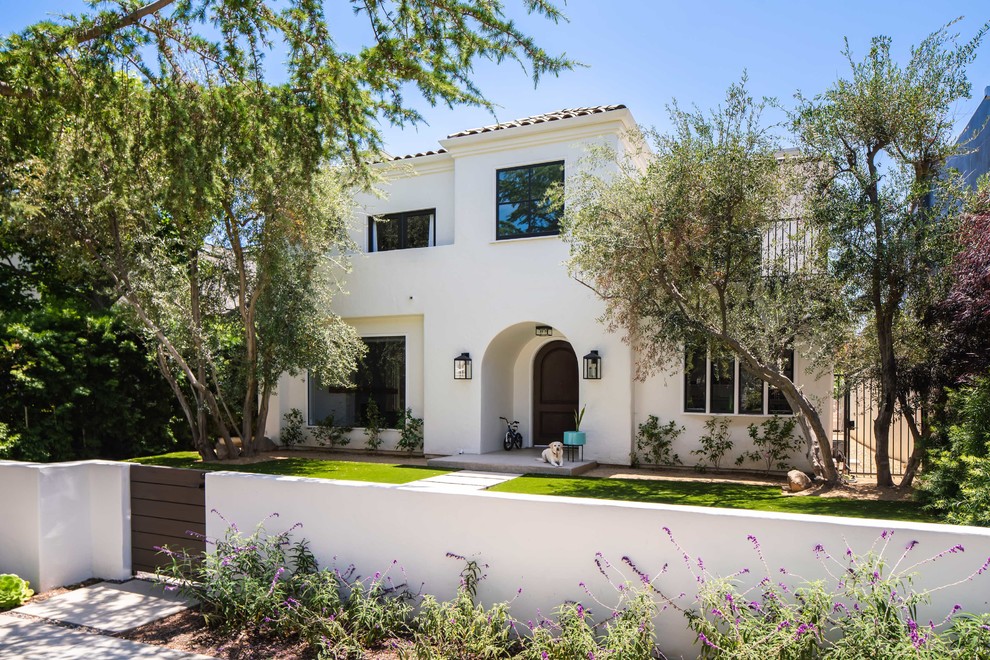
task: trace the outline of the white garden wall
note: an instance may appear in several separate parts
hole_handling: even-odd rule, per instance
[[[395,561],[405,570],[411,587],[449,599],[457,585],[461,564],[444,556],[449,552],[476,558],[489,566],[479,595],[487,603],[515,598],[511,613],[522,621],[550,611],[566,599],[589,601],[579,584],[583,581],[603,604],[615,603],[616,594],[595,567],[596,552],[617,566],[626,555],[652,576],[666,563],[669,571],[656,583],[666,594],[695,593],[695,579],[662,529],[667,526],[685,551],[704,560],[707,570],[724,575],[748,567],[755,582],[765,573],[747,535],[758,537],[774,580],[780,567],[809,579],[824,577],[813,549],[818,544],[840,557],[848,546],[860,554],[872,548],[883,531],[894,530],[888,555],[894,560],[909,541],[918,541],[912,561],[932,555],[960,543],[966,552],[949,555],[926,567],[914,585],[926,589],[966,579],[990,557],[990,530],[940,525],[832,518],[480,492],[460,494],[430,492],[408,487],[228,473],[207,474],[207,508],[216,510],[244,531],[274,512],[280,516],[265,523],[270,532],[303,523],[295,538],[307,538],[322,564],[355,565],[362,576],[386,569]],[[990,612],[990,572],[934,595],[929,615],[938,621],[958,602],[967,611]],[[658,618],[658,638],[667,657],[696,657],[697,649],[681,615],[669,611]],[[225,523],[216,515],[207,516],[207,536],[223,535]]]
[[[89,461],[53,464],[37,464],[2,461],[0,465],[0,566],[0,573],[15,573],[30,581],[32,588],[40,591],[96,577],[121,580],[131,575],[129,497],[129,464],[106,461]]]

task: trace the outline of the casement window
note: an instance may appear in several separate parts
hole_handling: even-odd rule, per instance
[[[768,387],[768,393],[767,414],[792,414],[793,412],[789,404],[781,391],[778,388]],[[794,378],[794,350],[788,350],[784,357],[784,363],[783,367],[784,375],[793,380]]]
[[[367,337],[362,338],[368,349],[353,376],[354,388],[323,387],[316,375],[308,377],[308,424],[314,426],[329,415],[333,415],[335,425],[341,426],[362,427],[366,425],[369,403],[374,400],[384,421],[384,428],[396,428],[400,414],[405,408],[406,358],[406,337]]]
[[[368,220],[369,232],[369,252],[375,252],[435,246],[435,209],[422,210],[382,215],[378,216],[369,216]]]
[[[553,162],[496,170],[496,239],[501,240],[559,234],[560,209],[554,207],[547,197],[547,192],[556,185],[562,185],[564,181],[564,161]]]
[[[703,348],[689,347],[685,353],[684,412],[755,415],[792,414],[792,410],[780,390],[773,388],[734,359],[709,356]],[[794,352],[790,349],[785,356],[784,373],[788,378],[794,379]]]

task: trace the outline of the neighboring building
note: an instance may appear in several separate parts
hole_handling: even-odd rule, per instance
[[[558,218],[542,201],[549,184],[566,180],[581,167],[590,144],[606,144],[620,151],[629,149],[625,134],[636,125],[629,110],[620,105],[561,111],[457,133],[441,141],[442,149],[383,163],[388,198],[362,197],[355,219],[352,237],[366,253],[355,256],[344,294],[334,300],[334,310],[360,331],[370,350],[354,390],[326,390],[314,378],[282,376],[269,418],[268,434],[275,439],[284,414],[298,407],[310,426],[331,412],[339,425],[355,426],[351,447],[364,444],[362,411],[372,398],[391,425],[404,406],[425,420],[425,452],[429,455],[502,452],[502,416],[520,420],[526,444],[544,445],[572,429],[573,410],[585,406],[586,458],[612,464],[629,464],[638,425],[654,414],[687,427],[674,449],[689,464],[705,421],[715,414],[729,416],[737,452],[751,448],[745,427],[787,407],[763,384],[742,379],[737,365],[709,365],[704,358],[694,361],[687,372],[636,381],[636,352],[598,321],[605,308],[593,292],[567,275],[568,248],[558,237]],[[793,370],[806,391],[822,403],[823,419],[829,419],[831,373],[811,381],[803,357],[797,354]],[[600,379],[584,378],[583,357],[600,355]],[[455,357],[470,355],[471,378],[455,378]],[[393,448],[399,433],[387,431],[383,449]],[[797,465],[808,466],[804,457],[796,457]]]
[[[972,117],[958,138],[957,143],[964,153],[949,158],[947,162],[948,167],[958,170],[962,175],[966,185],[975,189],[979,178],[990,171],[990,130],[987,125],[990,120],[990,87],[986,87],[985,95]]]

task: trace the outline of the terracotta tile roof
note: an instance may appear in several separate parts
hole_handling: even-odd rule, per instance
[[[414,154],[410,154],[399,156],[394,156],[389,160],[395,161],[420,157],[440,154],[447,153],[446,149],[441,148],[434,151],[430,151],[420,152]]]
[[[469,129],[448,135],[448,139],[480,134],[500,130],[584,116],[608,112],[626,108],[624,104],[566,109],[482,127]]]
[[[487,126],[469,129],[448,135],[447,139],[462,137],[523,126],[603,113],[616,110],[625,109],[626,105],[619,104],[613,105],[565,109]],[[396,161],[420,157],[447,153],[447,149],[440,149],[392,157],[390,161]]]

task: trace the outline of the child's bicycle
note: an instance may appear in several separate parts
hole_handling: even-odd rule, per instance
[[[499,416],[506,423],[507,429],[504,436],[503,446],[506,451],[511,450],[514,446],[518,449],[522,448],[523,436],[517,429],[520,421],[514,421],[510,422],[507,418]]]

